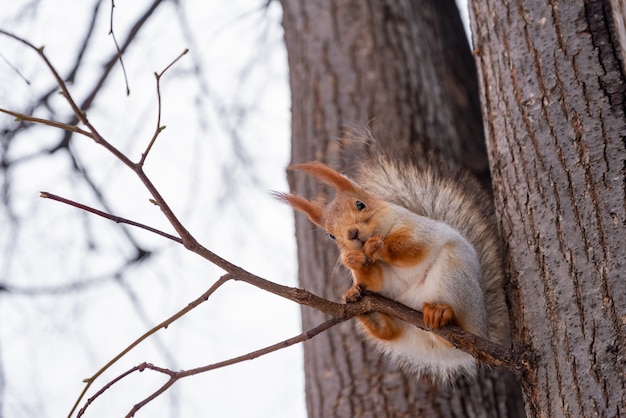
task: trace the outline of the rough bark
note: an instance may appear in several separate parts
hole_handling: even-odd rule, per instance
[[[338,166],[337,141],[345,127],[370,127],[374,135],[395,138],[399,143],[417,142],[440,149],[467,166],[486,183],[489,179],[488,164],[482,129],[475,68],[455,3],[451,1],[382,1],[282,0],[286,43],[288,52],[292,95],[292,158],[295,163],[317,159]],[[479,382],[462,382],[456,388],[438,388],[417,380],[392,367],[359,336],[352,322],[334,329],[304,344],[307,406],[310,417],[520,416],[524,414],[518,387],[509,374],[499,371],[482,371]],[[332,242],[303,216],[296,215],[296,228],[301,286],[321,296],[337,300],[347,290],[349,282],[348,272],[337,264],[338,253]],[[319,185],[304,176],[291,179],[293,191],[300,195],[313,196],[322,190]],[[303,328],[308,329],[321,322],[324,316],[305,308],[303,312]],[[350,169],[349,161],[343,168]]]
[[[478,63],[488,148],[490,152],[495,199],[503,232],[508,242],[508,270],[511,276],[512,311],[516,345],[527,349],[535,359],[534,367],[523,384],[528,416],[582,417],[587,416],[616,417],[626,415],[626,244],[626,217],[625,202],[626,154],[625,81],[620,54],[623,48],[611,16],[624,12],[611,9],[611,1],[569,2],[476,0],[471,2],[472,30]]]

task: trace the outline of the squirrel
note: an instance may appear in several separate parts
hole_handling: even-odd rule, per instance
[[[278,194],[279,198],[308,216],[311,221],[325,230],[338,247],[341,261],[351,272],[353,284],[343,298],[346,303],[358,301],[365,290],[378,293],[422,312],[425,327],[434,330],[453,323],[466,331],[500,344],[510,343],[509,318],[504,296],[501,246],[490,196],[468,172],[434,152],[406,152],[399,158],[388,155],[375,139],[369,138],[373,156],[363,157],[357,164],[357,174],[354,180],[317,161],[292,165],[287,169],[302,172],[314,177],[335,189],[335,198],[328,202],[314,201],[292,194]],[[472,356],[455,348],[443,338],[383,313],[374,312],[357,317],[363,329],[375,346],[410,372],[439,383],[452,383],[462,376],[474,377],[478,366]]]

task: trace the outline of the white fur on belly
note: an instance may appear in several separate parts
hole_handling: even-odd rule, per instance
[[[461,375],[467,375],[472,376],[476,374],[476,360],[470,355],[452,347],[444,340],[431,332],[422,330],[410,324],[397,320],[402,329],[401,336],[391,341],[387,341],[371,338],[369,339],[379,350],[383,352],[392,360],[409,372],[422,376],[428,377],[441,383],[449,383]]]

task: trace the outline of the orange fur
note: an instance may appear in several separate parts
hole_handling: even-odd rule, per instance
[[[383,274],[382,269],[379,264],[371,262],[361,251],[356,250],[352,250],[342,254],[342,262],[352,271],[354,284],[353,286],[344,297],[344,300],[349,301],[355,300],[355,293],[367,289],[374,292],[381,291],[383,283]]]
[[[376,312],[375,312],[357,317],[371,335],[376,338],[387,341],[397,339],[401,334],[399,327],[395,323],[395,319],[386,314]]]
[[[275,195],[280,199],[284,201],[290,205],[295,209],[300,211],[306,214],[312,222],[320,226],[322,222],[323,207],[320,205],[310,201],[309,200],[299,196],[287,194],[276,193]]]
[[[415,242],[410,228],[398,228],[390,233],[387,237],[371,237],[364,245],[364,252],[366,256],[374,260],[378,260],[397,267],[409,267],[421,263],[426,257],[428,253],[428,249],[423,243]]]
[[[318,178],[327,184],[333,187],[339,191],[348,192],[355,192],[356,188],[353,182],[344,176],[322,163],[317,161],[312,162],[292,165],[288,167],[288,170],[294,170],[301,171],[314,176]]]

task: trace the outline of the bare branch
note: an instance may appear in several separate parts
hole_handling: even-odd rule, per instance
[[[80,203],[62,197],[48,192],[42,191],[40,193],[40,197],[49,199],[70,205],[77,208],[113,221],[113,222],[126,224],[143,229],[182,244],[182,240],[180,238],[141,223],[107,213]]]
[[[69,91],[66,84],[59,74],[54,66],[49,60],[44,52],[44,47],[37,47],[25,39],[7,31],[0,29],[0,33],[14,39],[28,47],[37,53],[44,62],[55,79],[62,93],[72,110],[77,119],[87,127],[91,132],[93,140],[104,147],[126,165],[130,167],[135,165],[120,151],[103,138],[89,121],[84,113],[78,106]]]
[[[178,372],[174,372],[160,368],[156,371],[170,375],[170,379],[160,388],[138,404],[136,404],[126,416],[127,418],[132,417],[144,406],[163,393],[177,381],[183,378],[199,374],[245,361],[254,359],[259,357],[310,339],[319,334],[344,321],[345,319],[332,318],[316,327],[291,338],[244,355],[217,363],[193,369]]]
[[[111,0],[110,23],[110,28],[109,33],[112,37],[117,51],[117,55],[121,66],[125,82],[126,88],[126,93],[128,97],[130,95],[130,91],[128,79],[125,67],[122,56],[122,52],[120,48],[113,29],[113,21],[114,15],[115,1]]]
[[[9,32],[0,29],[0,34],[3,34],[18,41],[37,52],[53,75],[63,94],[75,115],[92,133],[94,142],[102,146],[106,149],[125,165],[135,172],[141,181],[153,197],[155,202],[178,233],[182,240],[185,247],[190,249],[199,247],[197,240],[191,235],[178,219],[152,182],[143,171],[143,168],[138,164],[133,163],[129,158],[115,147],[103,137],[99,133],[95,128],[88,120],[85,114],[79,109],[71,95],[65,83],[56,70],[43,51],[43,47],[37,48],[33,44],[18,36]],[[223,268],[224,265],[231,265],[201,246],[205,255],[211,257],[213,262]]]
[[[16,117],[16,121],[23,121],[42,124],[45,125],[61,129],[66,131],[78,133],[93,139],[94,138],[92,134],[82,129],[75,125],[71,125],[67,124],[46,119],[39,118],[16,112],[0,108],[0,112]]]
[[[149,396],[134,406],[126,417],[131,417],[143,407],[162,394],[180,379],[187,377],[196,375],[253,359],[308,340],[342,322],[348,319],[341,319],[333,318],[310,330],[288,339],[249,353],[216,363],[192,369],[179,371],[177,372],[150,364],[145,362],[130,369],[121,374],[106,384],[97,392],[87,400],[86,404],[80,409],[77,416],[80,417],[85,413],[87,408],[101,395],[112,386],[129,375],[137,371],[142,372],[147,369],[156,371],[169,376],[169,380]]]
[[[387,313],[419,327],[424,328],[421,313],[396,302],[373,293],[369,293],[361,302],[346,305],[329,301],[304,290],[280,285],[252,274],[232,264],[229,273],[221,279],[242,281],[274,294],[290,300],[299,304],[308,306],[337,318],[351,318],[355,316],[374,311]],[[513,369],[518,365],[511,352],[503,347],[463,331],[459,328],[451,327],[441,329],[432,331],[452,342],[458,348],[469,353],[482,362],[493,365]],[[143,224],[110,214],[47,192],[41,192],[41,197],[55,200],[86,211],[118,223],[123,223],[140,228],[167,238],[181,244],[183,240],[179,238]]]
[[[155,132],[146,149],[142,155],[140,160],[137,164],[138,167],[143,167],[146,159],[152,147],[158,136],[166,127],[161,125],[162,103],[161,96],[160,80],[164,73],[186,54],[190,51],[186,49],[177,57],[163,70],[159,73],[155,73],[156,80],[157,98],[157,104],[158,108],[157,113],[157,122]]]
[[[96,379],[101,375],[120,359],[143,341],[161,329],[164,329],[183,316],[203,303],[207,301],[210,296],[231,277],[227,276],[222,276],[219,280],[212,285],[206,292],[179,311],[151,329],[134,341],[89,378],[85,379],[86,384],[67,417],[70,418],[80,403],[87,391]]]
[[[115,384],[120,381],[127,376],[137,371],[141,372],[145,370],[146,368],[150,368],[154,370],[161,371],[160,369],[155,367],[148,363],[145,362],[128,370],[115,378],[106,384],[91,397],[87,400],[85,404],[79,411],[76,417],[81,417],[86,411],[86,410],[98,397]]]
[[[380,312],[387,313],[421,328],[425,329],[421,313],[392,300],[373,293],[366,293],[359,302],[348,304],[339,304],[322,299],[306,291],[295,288],[285,288],[283,295],[289,299],[318,309],[317,302],[323,301],[323,312],[333,311],[335,315],[329,320],[317,327],[292,338],[240,356],[214,364],[177,372],[167,369],[160,368],[144,363],[129,370],[108,383],[93,396],[81,410],[78,416],[82,415],[88,406],[101,394],[119,380],[137,370],[142,371],[147,368],[167,374],[170,378],[166,383],[145,399],[134,406],[126,417],[131,417],[144,406],[166,391],[177,381],[183,378],[211,371],[223,367],[249,360],[307,340],[336,325],[357,316],[373,312]],[[456,347],[473,355],[478,360],[494,366],[507,368],[519,374],[522,370],[523,366],[518,355],[510,350],[468,333],[457,327],[447,327],[442,329],[430,331],[447,339]],[[220,285],[231,279],[238,280],[234,276],[226,275],[221,278]],[[167,321],[171,323],[176,320],[172,317]],[[185,314],[181,311],[179,317]],[[327,309],[330,305],[334,309]]]

